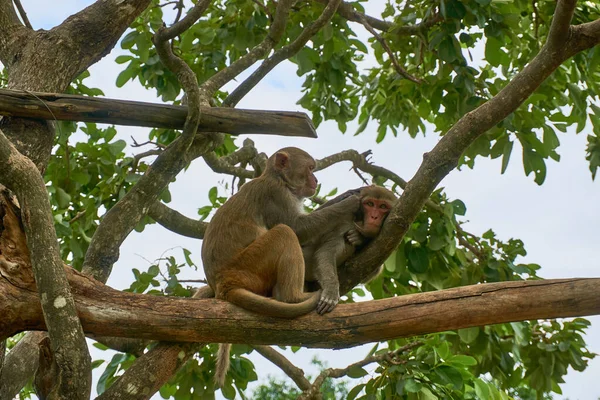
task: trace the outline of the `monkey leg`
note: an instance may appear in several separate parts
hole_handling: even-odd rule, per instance
[[[315,309],[320,293],[304,293],[304,262],[300,245],[296,235],[292,229],[286,225],[281,224],[274,227],[259,237],[247,247],[219,274],[217,286],[218,297],[225,299],[241,307],[261,314],[279,317],[290,318],[305,314]],[[276,300],[262,297],[272,295]]]

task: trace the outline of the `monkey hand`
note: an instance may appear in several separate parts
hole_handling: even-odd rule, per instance
[[[330,312],[334,309],[337,304],[339,300],[339,289],[337,285],[326,288],[324,288],[322,292],[316,309],[318,313],[322,315],[326,313]]]
[[[348,242],[355,248],[359,247],[365,243],[365,239],[358,230],[354,229],[352,229],[347,232],[346,231],[345,237]]]

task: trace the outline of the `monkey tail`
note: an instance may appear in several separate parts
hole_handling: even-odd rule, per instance
[[[230,366],[230,358],[229,356],[231,348],[231,344],[227,343],[220,343],[218,349],[216,363],[216,370],[214,379],[217,387],[222,388],[224,385],[226,376]]]
[[[256,294],[244,288],[235,288],[227,292],[226,300],[242,308],[256,313],[262,315],[281,318],[295,318],[315,310],[320,298],[320,291],[305,294],[308,296],[305,300],[298,303],[288,303],[265,297]]]

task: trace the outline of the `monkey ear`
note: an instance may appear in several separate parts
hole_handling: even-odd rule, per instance
[[[289,166],[289,156],[287,153],[283,152],[277,152],[275,158],[275,167],[278,169],[283,169]]]

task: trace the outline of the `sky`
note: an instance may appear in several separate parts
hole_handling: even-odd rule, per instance
[[[492,228],[501,240],[522,238],[529,253],[518,262],[541,264],[540,275],[545,278],[600,277],[600,263],[598,259],[598,228],[600,224],[600,182],[593,182],[585,158],[586,135],[592,130],[589,126],[580,135],[559,133],[561,163],[549,161],[546,182],[541,186],[534,184],[532,176],[525,177],[517,147],[507,170],[502,176],[500,160],[478,158],[474,170],[464,168],[452,172],[441,183],[449,197],[462,199],[467,206],[465,229],[478,235]],[[274,137],[255,135],[251,136],[260,151],[270,154],[283,146],[298,146],[319,158],[347,149],[373,152],[372,161],[395,172],[406,180],[411,178],[422,160],[422,155],[437,143],[438,137],[433,133],[413,139],[401,132],[398,137],[388,136],[382,144],[375,144],[376,126],[371,123],[360,136],[352,136],[353,124],[343,137],[335,123],[322,123],[318,129],[319,139]],[[196,264],[200,266],[200,241],[182,237],[153,224],[140,233],[133,232],[125,242],[108,284],[119,289],[128,287],[133,278],[130,268],[146,269],[151,260],[171,254],[181,258],[181,248],[189,249]],[[239,104],[239,108],[302,111],[296,103],[300,96],[301,79],[296,76],[294,65],[284,63],[278,67]],[[196,160],[170,187],[173,200],[169,206],[192,218],[197,217],[197,209],[208,204],[207,192],[210,187],[217,185],[221,194],[225,194],[223,183],[231,183],[231,177],[218,175],[205,166],[202,160]],[[107,97],[143,101],[157,101],[154,95],[132,81],[120,89],[113,85],[122,66],[113,62],[119,52],[118,48],[89,69],[92,77],[85,81],[88,86],[101,88]],[[49,29],[88,4],[92,1],[66,0],[50,2],[43,0],[21,0],[34,29]],[[571,372],[566,376],[566,383],[562,385],[563,395],[555,395],[557,399],[595,400],[600,398],[600,356],[583,373]],[[343,367],[365,356],[371,345],[345,350],[308,350],[294,354],[286,352],[291,361],[310,374],[317,370],[309,364],[315,354],[331,367]],[[360,186],[361,182],[346,162],[317,173],[325,192],[336,186],[340,191]],[[586,339],[590,351],[600,353],[600,316],[587,318],[593,322]],[[267,374],[284,377],[279,370],[261,357],[253,354],[251,358],[264,379]],[[119,135],[129,140],[130,135],[143,141],[147,134],[146,128],[119,127]],[[370,15],[375,15],[384,2],[379,0],[364,5]],[[201,269],[186,272],[191,279],[203,278]],[[94,350],[93,358],[111,359],[109,355]],[[127,148],[129,156],[143,150]],[[358,34],[361,30],[356,24],[352,26]],[[241,136],[238,145],[247,136]]]

